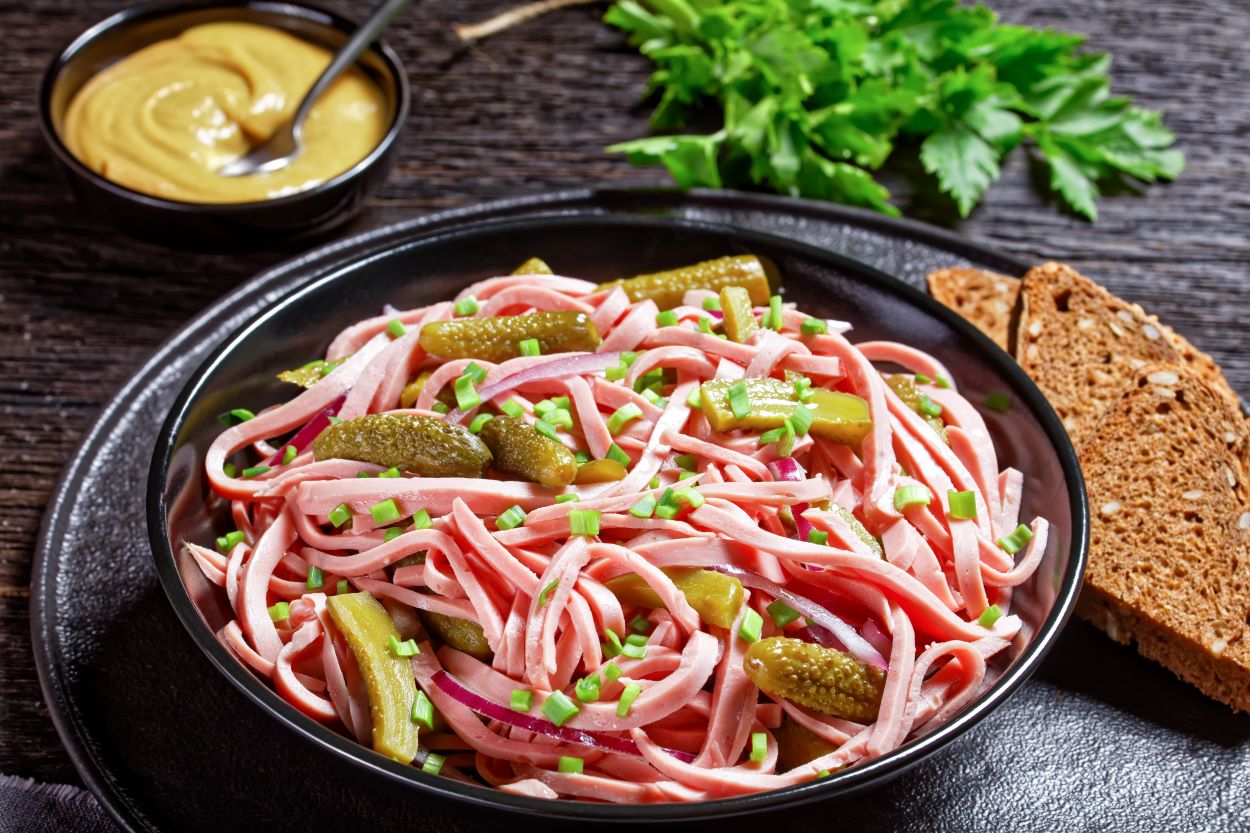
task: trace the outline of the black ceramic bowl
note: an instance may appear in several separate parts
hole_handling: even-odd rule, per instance
[[[1083,570],[1087,539],[1086,499],[1075,454],[1059,421],[1038,390],[1009,357],[966,322],[914,288],[853,260],[778,237],[724,227],[668,219],[604,216],[506,220],[474,224],[367,251],[335,271],[296,287],[228,338],[202,366],[180,394],[157,439],[148,490],[148,530],[161,581],[178,616],[209,659],[258,706],[293,731],[348,758],[372,777],[391,779],[411,789],[414,801],[438,797],[547,818],[656,822],[714,818],[848,795],[899,775],[963,733],[1006,699],[1036,668],[1073,609]],[[289,387],[275,381],[274,373],[321,354],[335,333],[389,302],[405,308],[445,299],[472,281],[506,272],[530,256],[543,256],[561,273],[602,280],[745,251],[768,257],[779,267],[785,296],[814,314],[853,321],[852,340],[898,339],[940,357],[974,404],[991,391],[1007,392],[1016,404],[1005,413],[985,413],[1003,465],[1014,465],[1027,474],[1023,516],[1045,515],[1054,525],[1049,550],[1031,582],[1018,589],[1013,611],[1022,615],[1031,639],[1010,649],[999,678],[982,696],[951,721],[884,756],[820,780],[787,789],[704,803],[633,806],[531,799],[426,774],[387,759],[301,715],[233,657],[213,635],[232,615],[218,588],[208,583],[181,545],[185,541],[210,541],[230,528],[227,518],[207,511],[202,467],[207,448],[221,428],[215,417],[224,410],[244,405],[255,410],[290,397]]]
[[[59,131],[65,114],[75,94],[94,74],[146,45],[175,36],[194,25],[223,21],[256,23],[280,29],[332,50],[339,48],[357,25],[331,12],[309,6],[261,0],[199,0],[195,2],[160,2],[135,6],[112,15],[79,35],[59,53],[44,75],[40,91],[39,116],[41,130],[59,174],[81,204],[136,235],[171,244],[228,247],[276,239],[319,234],[351,218],[386,177],[409,107],[409,88],[406,73],[395,52],[378,41],[357,64],[384,93],[390,109],[389,129],[371,153],[349,170],[309,190],[278,198],[247,203],[209,204],[172,201],[144,194],[113,183],[81,163],[62,142]]]

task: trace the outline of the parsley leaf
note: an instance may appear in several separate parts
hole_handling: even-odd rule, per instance
[[[1003,159],[1022,143],[1049,168],[1051,189],[1077,213],[1094,220],[1101,183],[1123,176],[1147,182],[1173,179],[1185,163],[1160,115],[1110,93],[1108,56],[1080,51],[1084,39],[1078,35],[999,23],[989,8],[944,0],[616,0],[604,17],[657,66],[649,85],[658,100],[651,121],[657,131],[678,131],[711,112],[720,113],[721,125],[711,132],[653,136],[611,146],[608,151],[625,153],[633,164],[663,164],[681,187],[756,187],[898,213],[873,174],[903,146],[918,147],[923,166],[966,217],[999,175]]]

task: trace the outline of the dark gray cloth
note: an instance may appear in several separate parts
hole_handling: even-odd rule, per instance
[[[68,785],[39,783],[31,779],[0,775],[0,833],[117,833],[118,828],[104,810],[87,791]]]

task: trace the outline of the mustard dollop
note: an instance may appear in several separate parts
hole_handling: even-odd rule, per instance
[[[293,114],[303,96],[333,56],[327,50],[278,29],[249,23],[213,23],[190,28],[177,37],[147,46],[93,76],[72,100],[60,132],[69,150],[87,166],[120,185],[161,198],[194,203],[252,202],[286,195],[311,188],[353,167],[376,147],[388,129],[390,111],[382,90],[357,70],[345,72],[318,101],[304,125],[302,155],[280,171],[235,178],[220,177],[215,171],[265,140]]]

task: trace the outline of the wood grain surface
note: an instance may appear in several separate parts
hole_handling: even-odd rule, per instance
[[[280,246],[242,254],[186,253],[128,239],[77,210],[54,179],[39,137],[35,115],[38,80],[61,44],[119,7],[117,0],[2,0],[0,12],[6,59],[0,78],[0,772],[65,782],[77,781],[41,701],[31,653],[28,617],[30,559],[43,508],[54,482],[96,413],[155,346],[207,303],[259,270],[309,247]],[[1250,6],[1243,0],[990,0],[1009,21],[1086,32],[1093,48],[1113,52],[1116,89],[1164,110],[1190,160],[1179,182],[1105,199],[1096,226],[1059,212],[1033,189],[1036,171],[1017,153],[981,209],[957,228],[1014,254],[1068,260],[1124,297],[1140,301],[1218,359],[1243,396],[1250,395],[1250,355],[1242,348],[1250,312],[1250,49]],[[646,134],[648,108],[642,100],[649,64],[599,21],[600,8],[573,8],[462,51],[453,40],[450,24],[474,21],[508,7],[510,0],[428,0],[413,5],[386,37],[407,64],[413,86],[412,110],[395,171],[364,214],[338,235],[350,234],[435,210],[504,196],[585,185],[664,185],[667,175],[601,153],[605,144]],[[900,168],[886,178],[907,215],[955,226],[953,208]],[[348,16],[361,14],[357,3],[330,3]]]

